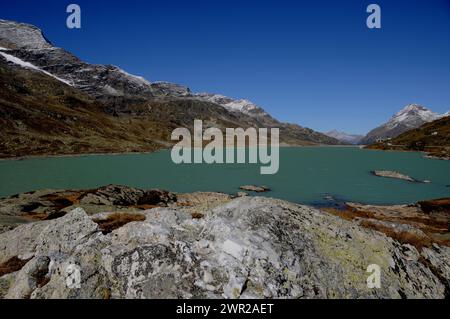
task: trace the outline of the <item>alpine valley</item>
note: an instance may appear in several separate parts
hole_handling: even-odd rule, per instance
[[[0,19],[0,235],[0,299],[220,299],[299,299],[335,298],[350,299],[450,298],[450,201],[449,197],[450,161],[425,158],[421,153],[374,151],[347,144],[371,144],[374,149],[428,151],[431,144],[439,148],[433,155],[441,157],[450,145],[449,114],[439,115],[417,104],[408,105],[385,124],[362,136],[334,131],[324,134],[296,124],[280,122],[259,106],[246,99],[234,99],[218,94],[192,92],[188,87],[179,84],[152,81],[130,74],[116,66],[89,64],[63,49],[53,46],[36,26]],[[255,165],[239,163],[227,164],[176,164],[170,159],[171,133],[176,128],[193,128],[194,120],[202,120],[203,128],[280,128],[280,170],[276,174],[262,175]],[[186,303],[176,312],[204,316],[217,311],[207,306],[190,306]],[[370,284],[372,266],[378,266],[381,282],[375,290]],[[243,310],[264,313],[269,308],[259,303],[259,308]]]
[[[54,47],[35,26],[0,19],[0,133],[2,137],[0,144],[0,158],[25,156],[94,153],[145,152],[170,147],[170,133],[177,127],[192,127],[195,119],[203,120],[205,127],[231,128],[238,127],[280,127],[281,143],[289,145],[341,144],[337,140],[299,125],[279,122],[261,108],[246,100],[237,100],[220,95],[203,93],[192,93],[188,87],[166,82],[151,82],[137,76],[131,75],[117,67],[110,65],[93,65],[84,62],[62,48]]]
[[[356,144],[372,144],[378,141],[396,137],[403,133],[450,114],[439,115],[420,105],[412,104],[407,106],[396,114],[386,123],[374,129],[365,136],[335,131],[321,133],[297,124],[279,122],[263,109],[246,99],[235,99],[218,94],[204,93],[193,93],[187,86],[161,81],[151,82],[141,77],[132,75],[113,65],[95,65],[84,62],[62,48],[54,47],[38,27],[12,21],[0,20],[0,131],[2,138],[0,142],[0,158],[6,158],[39,155],[66,155],[71,154],[149,152],[171,146],[170,133],[177,127],[192,128],[194,119],[203,119],[205,129],[213,126],[218,128],[251,127],[280,128],[280,145],[302,146]]]

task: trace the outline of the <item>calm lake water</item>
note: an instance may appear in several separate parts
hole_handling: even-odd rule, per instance
[[[200,164],[176,165],[171,162],[169,150],[151,154],[90,156],[30,159],[17,161],[0,161],[0,197],[41,189],[81,189],[92,188],[109,184],[119,184],[142,188],[161,188],[177,192],[214,191],[237,193],[240,185],[268,185],[273,191],[264,195],[307,204],[318,204],[326,202],[327,194],[341,200],[378,204],[409,203],[425,199],[450,197],[450,188],[445,186],[450,185],[450,162],[423,158],[420,153],[388,152],[374,151],[345,147],[307,147],[303,148],[280,148],[280,169],[277,175],[260,175],[260,165],[252,164],[230,164],[212,165]],[[411,183],[406,181],[372,176],[371,170],[396,170],[420,180],[431,180],[430,184]]]

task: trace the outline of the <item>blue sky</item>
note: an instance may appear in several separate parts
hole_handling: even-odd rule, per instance
[[[386,120],[405,105],[411,103],[420,103],[437,112],[445,112],[450,109],[450,0],[393,0],[267,1],[260,0],[194,1],[124,1],[2,0],[0,4],[0,18],[32,23],[40,27],[55,45],[63,47],[88,62],[117,65],[131,73],[143,76],[152,81],[162,80],[184,84],[198,92],[214,92],[238,98],[247,98],[260,105],[280,120],[293,122],[321,131],[337,129],[355,133],[365,133]],[[82,11],[82,30],[70,30],[66,28],[66,6],[71,3],[80,4]],[[371,30],[366,27],[366,6],[371,3],[380,4],[382,11],[382,30]]]

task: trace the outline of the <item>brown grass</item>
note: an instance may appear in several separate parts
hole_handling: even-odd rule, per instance
[[[94,219],[93,221],[98,224],[101,231],[105,235],[131,222],[143,221],[147,218],[143,214],[135,213],[114,213],[109,215],[106,219]]]
[[[26,215],[25,218],[30,219],[33,221],[42,221],[47,219],[49,215],[50,214],[44,213],[35,213],[31,212]]]
[[[205,216],[203,214],[199,213],[192,213],[191,215],[193,219],[201,219]]]
[[[45,200],[51,201],[55,207],[57,207],[64,208],[78,203],[80,198],[83,194],[82,192],[73,192],[75,193],[65,194],[50,194],[42,196],[41,198]]]
[[[45,286],[50,280],[50,276],[48,276],[48,268],[44,269],[43,269],[33,274],[33,277],[36,281],[36,286],[39,288],[41,288]]]
[[[438,199],[426,201],[421,201],[418,203],[423,212],[427,213],[428,214],[434,212],[440,212],[449,213],[450,215],[450,198],[441,198],[443,199]]]
[[[102,291],[102,297],[104,300],[108,300],[111,299],[111,290],[108,288],[103,288]]]
[[[155,205],[143,204],[139,205],[133,205],[132,207],[143,210],[147,210],[159,207],[160,206]]]
[[[399,242],[402,244],[409,244],[415,247],[420,251],[425,247],[431,247],[434,242],[438,244],[443,245],[450,247],[450,243],[446,241],[442,241],[430,238],[429,236],[424,237],[420,237],[412,233],[404,231],[395,231],[393,228],[376,223],[366,220],[361,221],[361,226],[381,232]]]
[[[356,210],[349,207],[347,207],[347,209],[342,210],[329,207],[331,208],[321,208],[321,210],[325,211],[331,214],[342,218],[350,221],[356,218],[376,218],[374,213],[369,212]]]
[[[448,222],[444,221],[440,221],[433,218],[428,218],[429,214],[424,218],[414,217],[398,218],[386,216],[382,216],[366,211],[361,211],[347,207],[347,209],[341,210],[333,208],[323,208],[322,210],[346,220],[351,221],[357,218],[362,219],[360,226],[381,232],[403,244],[410,244],[420,250],[424,247],[429,247],[434,243],[444,245],[450,247],[450,242],[445,240],[440,240],[434,237],[433,234],[444,234],[448,232]],[[401,231],[403,232],[396,231],[391,227],[375,223],[366,219],[372,219],[382,221],[386,221],[410,225],[423,231],[427,235],[420,237],[410,232]]]
[[[410,225],[420,229],[426,232],[439,233],[447,233],[449,229],[449,219],[442,216],[434,216],[427,213],[424,214],[423,217],[418,216],[418,217],[409,216],[403,217],[398,217],[376,214],[372,212],[368,211],[361,211],[353,208],[347,207],[346,209],[326,208],[321,209],[331,214],[342,218],[346,220],[354,220],[355,218],[374,219],[383,221],[387,221]]]
[[[448,232],[449,223],[445,220],[440,220],[436,218],[431,218],[409,217],[404,218],[397,218],[385,219],[388,220],[405,224],[408,224],[420,229],[425,232],[444,234]]]
[[[43,213],[34,212],[33,210],[43,205],[39,203],[33,203],[23,207],[22,210],[27,213],[25,217],[34,221],[38,220],[38,221],[54,219],[59,218],[65,215],[67,213],[60,211],[65,208],[73,205],[79,202],[79,198],[84,194],[81,192],[73,192],[75,193],[63,194],[51,194],[45,195],[40,197],[40,200],[49,201],[52,203],[52,207],[55,211],[51,213]]]
[[[0,264],[0,277],[1,277],[7,274],[15,272],[21,270],[26,263],[31,260],[31,258],[27,260],[21,260],[16,256],[11,258],[7,261],[2,264]]]

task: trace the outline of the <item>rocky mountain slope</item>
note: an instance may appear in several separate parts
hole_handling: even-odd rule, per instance
[[[393,150],[423,151],[434,157],[450,159],[450,116],[446,116],[430,123],[427,123],[418,128],[410,130],[388,141],[373,144],[367,147],[370,149]]]
[[[380,139],[386,139],[395,137],[409,130],[417,128],[424,124],[438,119],[444,116],[433,112],[423,106],[416,104],[410,104],[396,114],[386,123],[369,132],[360,142],[362,144],[371,144]]]
[[[360,142],[364,137],[365,136],[355,134],[351,134],[343,132],[340,132],[336,130],[331,130],[333,131],[326,132],[325,135],[329,136],[347,144],[359,144]]]
[[[276,125],[277,121],[261,108],[250,101],[243,99],[236,100],[219,94],[202,93],[198,93],[194,96],[200,99],[218,104],[230,111],[233,112],[243,113],[259,119],[265,122]]]
[[[64,213],[34,215],[34,222],[28,222],[0,235],[0,297],[9,298],[444,298],[449,296],[450,262],[450,250],[446,245],[430,244],[417,246],[386,236],[380,226],[375,229],[356,219],[341,218],[320,210],[275,199],[256,197],[233,198],[229,195],[212,193],[176,194],[159,191],[144,191],[118,186],[110,186],[96,190],[86,191],[35,192],[1,200],[2,212],[9,205],[9,215],[21,215],[18,203],[25,205],[28,201],[44,205],[22,206],[29,212],[39,212],[54,205],[64,209]],[[380,289],[368,289],[366,282],[369,275],[366,270],[371,263],[379,265],[382,273]],[[74,269],[79,271],[79,282],[73,277]],[[411,221],[418,220],[420,212],[416,212]],[[78,288],[68,285],[68,277]],[[397,215],[397,223],[402,217]]]
[[[204,119],[205,126],[226,127],[279,127],[281,143],[297,145],[335,144],[340,142],[317,132],[296,125],[280,123],[261,109],[250,106],[252,102],[228,99],[227,105],[201,94],[194,94],[186,86],[165,82],[151,82],[128,73],[115,66],[87,64],[63,49],[54,47],[35,26],[0,19],[0,108],[2,125],[0,129],[2,134],[0,157],[53,154],[97,153],[149,151],[170,146],[170,132],[177,127],[192,127],[194,119]],[[232,107],[240,103],[245,103],[240,107]]]

